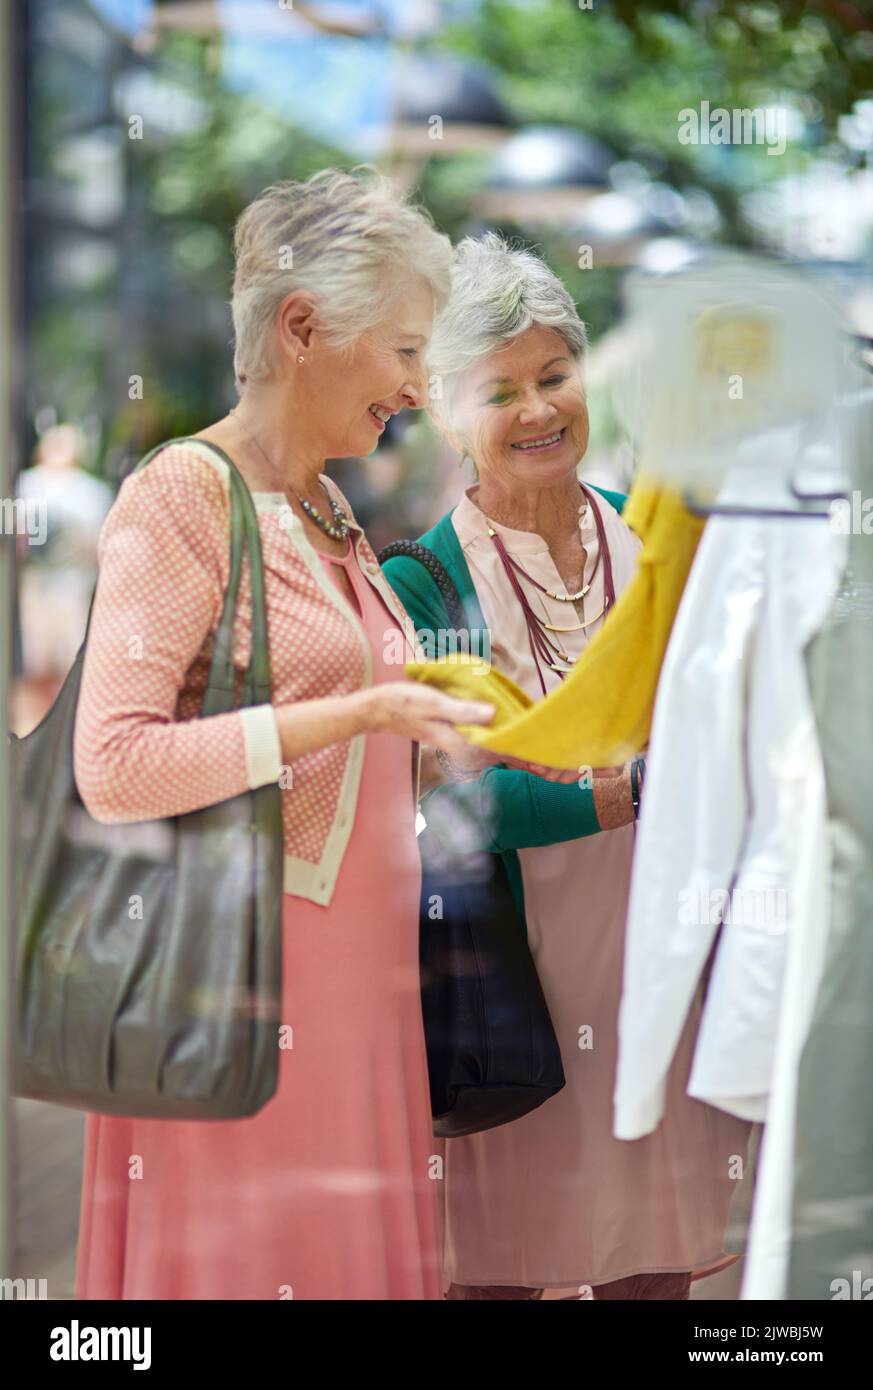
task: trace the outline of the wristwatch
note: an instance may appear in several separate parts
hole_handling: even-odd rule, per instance
[[[642,755],[632,759],[630,767],[631,793],[635,819],[639,818],[641,795],[645,777],[645,759]]]

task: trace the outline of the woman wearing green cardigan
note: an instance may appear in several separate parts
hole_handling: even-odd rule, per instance
[[[629,769],[593,769],[568,784],[539,777],[479,749],[459,766],[441,754],[438,785],[426,793],[421,809],[436,836],[462,828],[465,846],[501,854],[520,910],[560,1047],[567,1085],[546,1103],[514,1122],[445,1143],[446,1275],[450,1298],[534,1298],[543,1296],[687,1299],[691,1280],[730,1262],[722,1243],[732,1192],[730,1159],[744,1150],[748,1127],[684,1094],[697,1028],[690,1016],[670,1075],[665,1118],[656,1132],[632,1143],[612,1137],[612,1112],[625,925],[635,825]],[[580,370],[586,335],[570,296],[541,260],[490,235],[462,242],[455,254],[451,303],[436,319],[430,365],[443,389],[430,411],[452,445],[475,461],[478,481],[420,541],[442,563],[461,599],[470,648],[537,699],[555,687],[607,618],[608,610],[634,574],[641,542],[621,519],[624,495],[579,482],[577,469],[588,443],[588,417]],[[450,651],[458,628],[430,571],[414,557],[398,556],[385,562],[385,574],[413,620],[428,655]]]
[[[585,837],[627,821],[633,806],[628,797],[629,783],[624,769],[620,778],[580,777],[569,785],[512,768],[502,761],[463,781],[455,777],[426,793],[427,817],[434,823],[451,816],[450,807],[463,808],[465,824],[480,831],[472,848],[501,854],[519,909],[524,912],[522,882],[517,850]],[[425,647],[437,654],[441,634],[451,634],[455,629],[438,585],[421,561],[401,555],[386,560],[383,571],[409,614]],[[466,643],[479,656],[490,639],[469,568],[450,512],[417,540],[440,560],[464,605],[465,620],[461,631],[472,635]],[[594,491],[603,496],[620,515],[627,495],[592,485]],[[431,761],[424,757],[425,786]]]

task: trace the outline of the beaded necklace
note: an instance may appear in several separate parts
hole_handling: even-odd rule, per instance
[[[593,509],[599,544],[598,556],[588,584],[574,594],[560,594],[547,588],[526,571],[506,550],[502,540],[489,522],[488,531],[525,618],[531,652],[543,693],[547,694],[541,660],[562,679],[577,660],[564,650],[561,643],[556,644],[547,634],[582,630],[608,614],[616,599],[611,559],[602,516],[593,494],[580,482],[580,489]],[[559,602],[574,603],[585,599],[602,559],[604,564],[604,607],[596,616],[569,627],[559,627],[543,620],[534,612],[519,580],[519,575],[550,598]],[[566,662],[568,667],[562,668],[555,664],[556,659]]]
[[[333,520],[329,521],[315,506],[299,496],[293,488],[290,489],[301,507],[306,513],[330,538],[339,540],[348,538],[349,532],[349,524],[348,517],[335,499],[329,496]],[[236,406],[228,413],[230,413],[262,455],[275,477],[280,478],[280,474],[259,442],[236,414]]]

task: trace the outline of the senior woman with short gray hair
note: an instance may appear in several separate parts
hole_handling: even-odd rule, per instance
[[[562,1297],[687,1299],[692,1279],[731,1261],[722,1248],[728,1210],[749,1126],[684,1094],[697,1025],[690,1016],[669,1079],[665,1120],[654,1134],[630,1143],[612,1137],[612,1110],[624,938],[635,816],[628,768],[596,770],[588,786],[549,781],[478,750],[442,758],[442,782],[422,804],[432,832],[475,833],[473,846],[503,855],[510,883],[518,886],[532,951],[562,1053],[566,1087],[539,1108],[495,1129],[446,1141],[445,1190],[447,1275],[452,1299]],[[556,686],[601,627],[636,567],[640,543],[622,519],[623,494],[582,483],[576,471],[588,445],[588,414],[581,370],[587,335],[568,291],[541,260],[492,233],[462,242],[455,253],[451,299],[435,323],[429,366],[442,391],[433,393],[432,414],[451,443],[476,464],[477,482],[419,543],[433,550],[490,633],[491,662],[537,700]],[[420,631],[440,626],[440,596],[427,569],[409,556],[387,560],[385,572]]]
[[[454,730],[455,723],[488,721],[494,708],[415,687],[385,655],[400,646],[412,653],[414,635],[341,491],[322,473],[327,457],[371,454],[389,416],[425,400],[424,350],[449,284],[450,246],[423,215],[374,176],[328,171],[269,189],[243,212],[237,226],[233,308],[239,405],[187,441],[167,446],[125,482],[101,532],[99,579],[87,645],[74,740],[74,768],[84,805],[99,821],[137,821],[181,815],[277,780],[281,789],[284,842],[283,985],[278,1087],[272,1099],[251,1119],[212,1123],[87,1116],[77,1295],[86,1299],[440,1299],[442,1292],[437,1188],[428,1171],[433,1144],[418,975],[419,862],[415,838],[414,742],[432,742],[458,755],[470,747]],[[254,495],[263,554],[273,690],[270,704],[199,718],[229,567],[229,467],[215,446],[232,459]],[[246,566],[234,635],[234,665],[242,674],[251,648],[250,585]],[[203,921],[199,930],[232,930],[233,923]]]

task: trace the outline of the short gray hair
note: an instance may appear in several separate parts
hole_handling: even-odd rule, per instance
[[[459,242],[453,257],[450,301],[437,315],[428,356],[432,377],[441,382],[442,400],[432,392],[431,409],[436,419],[447,422],[451,413],[450,401],[465,374],[478,362],[491,353],[508,345],[511,340],[535,325],[554,329],[563,337],[574,359],[581,360],[588,345],[586,328],[566,287],[538,255],[512,243],[493,231],[476,238],[468,237]]]
[[[235,335],[234,371],[238,382],[268,377],[271,369],[271,332],[275,314],[283,299],[294,290],[306,289],[320,296],[325,333],[336,348],[346,347],[384,317],[390,306],[385,297],[385,275],[390,269],[401,280],[404,274],[419,275],[431,286],[437,310],[447,302],[450,284],[451,245],[447,237],[436,231],[427,211],[411,204],[387,179],[369,166],[360,166],[350,173],[328,168],[303,181],[288,180],[269,187],[242,212],[235,226],[235,271],[231,304]]]

